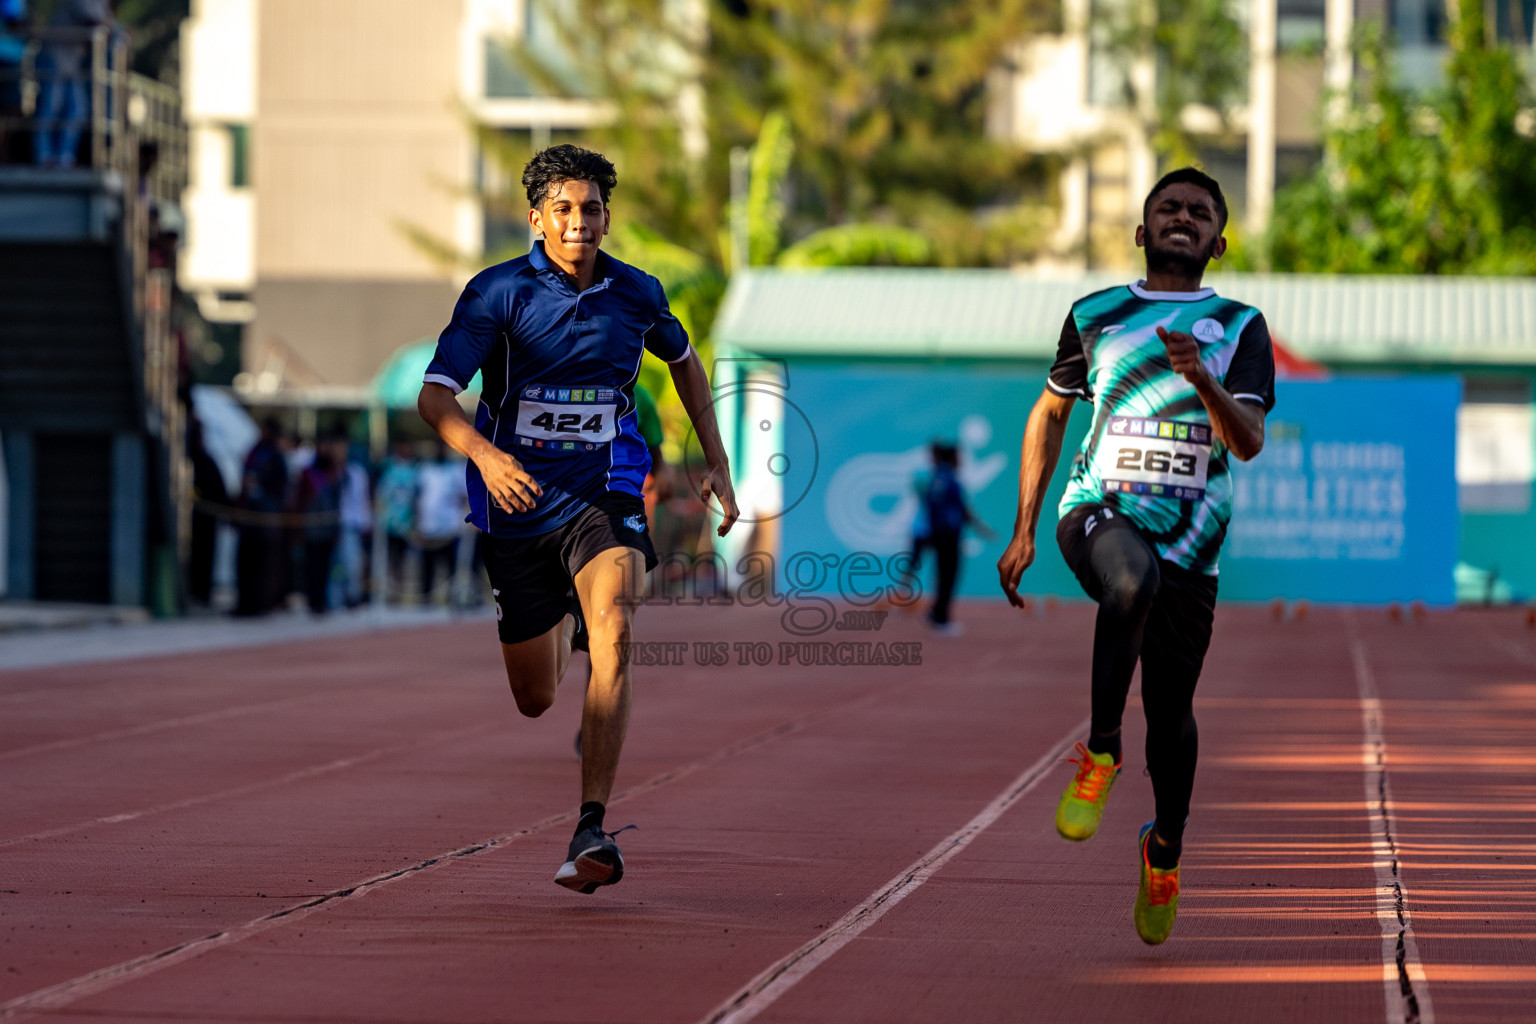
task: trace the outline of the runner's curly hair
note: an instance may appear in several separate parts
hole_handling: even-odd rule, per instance
[[[526,190],[529,206],[537,208],[546,199],[558,192],[560,186],[567,181],[590,181],[597,185],[605,207],[617,182],[616,170],[613,164],[601,154],[570,144],[550,146],[536,154],[525,167],[521,181]]]

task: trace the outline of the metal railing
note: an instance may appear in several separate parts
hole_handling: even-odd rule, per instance
[[[0,64],[0,129],[6,136],[5,162],[25,164],[28,153],[13,142],[19,135],[31,140],[31,161],[46,166],[84,166],[100,171],[115,170],[127,177],[133,156],[127,143],[128,45],[125,35],[107,26],[93,29],[49,28],[6,33],[11,44],[20,46],[19,61]],[[77,159],[80,142],[86,142],[84,161]],[[67,144],[68,152],[54,155],[54,146]]]
[[[179,350],[173,326],[174,280],[170,269],[151,265],[151,209],[179,201],[187,180],[187,137],[178,90],[129,70],[129,39],[116,27],[46,29],[6,33],[11,61],[0,61],[0,165],[31,165],[42,173],[73,168],[96,175],[93,187],[114,195],[121,201],[117,243],[123,288],[130,297],[127,330],[145,430],[156,445],[155,476],[166,498],[166,532],[183,566],[189,547],[192,492],[185,450],[185,413],[178,395]],[[141,157],[152,154],[153,166],[141,165]]]
[[[60,163],[120,173],[126,181],[134,180],[139,144],[153,143],[158,150],[158,162],[147,176],[149,197],[165,200],[178,199],[187,179],[187,144],[177,89],[130,70],[130,40],[121,30],[107,26],[90,29],[49,28],[3,32],[10,58],[0,60],[0,164]],[[54,155],[53,143],[69,140],[75,138],[69,153]],[[41,134],[51,137],[39,148]]]

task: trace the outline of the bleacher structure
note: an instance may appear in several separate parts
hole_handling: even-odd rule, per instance
[[[64,41],[89,46],[89,110],[76,167],[0,165],[0,429],[8,494],[5,511],[6,597],[13,599],[174,607],[187,531],[189,487],[182,408],[176,397],[177,347],[170,329],[172,270],[150,266],[150,218],[155,203],[176,199],[185,181],[185,138],[176,90],[128,71],[126,43],[102,28]],[[23,110],[6,118],[6,136],[33,131],[38,79],[50,73],[34,56],[65,33],[50,29],[35,33],[20,69]],[[152,172],[140,175],[140,152],[149,141],[159,155]]]

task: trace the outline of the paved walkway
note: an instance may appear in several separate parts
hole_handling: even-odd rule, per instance
[[[116,609],[105,606],[25,604],[0,602],[0,670],[64,665],[123,658],[135,658],[239,648],[455,622],[490,619],[492,611],[451,612],[440,608],[364,608],[317,617],[305,612],[279,612],[262,618],[198,617],[169,620],[150,620],[138,609]]]

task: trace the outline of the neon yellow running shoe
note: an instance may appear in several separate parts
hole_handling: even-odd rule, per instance
[[[1078,757],[1069,759],[1080,767],[1059,800],[1056,815],[1056,826],[1059,833],[1068,840],[1081,841],[1090,838],[1098,829],[1109,793],[1121,770],[1121,764],[1117,763],[1109,753],[1096,754],[1089,751],[1082,742],[1075,747]]]
[[[1150,866],[1147,849],[1154,822],[1148,822],[1140,831],[1139,847],[1141,862],[1140,881],[1134,909],[1134,918],[1137,932],[1142,941],[1150,945],[1160,944],[1168,938],[1172,930],[1177,912],[1180,883],[1178,865],[1168,871]]]

